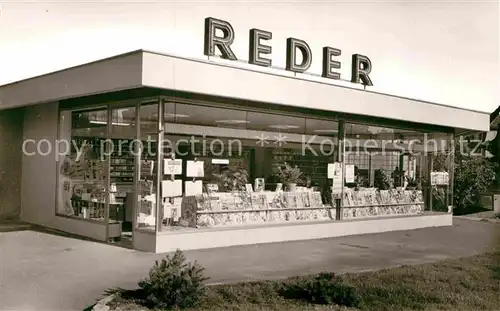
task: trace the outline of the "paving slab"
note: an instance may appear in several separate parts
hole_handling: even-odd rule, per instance
[[[419,264],[457,257],[468,256],[500,249],[500,224],[454,219],[454,225],[450,227],[433,228],[317,240],[256,245],[192,251],[186,251],[188,260],[197,260],[204,266],[213,283],[221,283],[263,279],[274,279],[331,271],[338,273],[368,271],[410,264]],[[165,254],[151,254],[100,243],[75,239],[42,232],[24,231],[0,233],[0,310],[82,310],[102,297],[106,289],[115,287],[135,288],[139,279],[145,276],[155,260],[161,259]]]

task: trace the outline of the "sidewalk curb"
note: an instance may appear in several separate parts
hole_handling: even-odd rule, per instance
[[[500,224],[500,219],[490,218],[471,217],[466,216],[453,216],[453,217],[458,219],[474,221],[487,222],[491,223]]]
[[[115,294],[111,294],[111,295],[105,297],[101,299],[95,304],[91,310],[94,311],[109,311],[110,309],[110,308],[107,304],[112,301],[115,297]]]

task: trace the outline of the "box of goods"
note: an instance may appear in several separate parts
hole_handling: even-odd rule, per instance
[[[267,197],[265,194],[257,193],[253,193],[251,196],[251,200],[252,200],[251,204],[250,209],[257,209],[264,210],[268,209],[268,204]]]
[[[353,201],[352,197],[352,193],[351,193],[350,189],[344,189],[343,198],[344,202],[344,206],[352,206],[352,201]]]
[[[362,213],[360,214],[366,217],[370,217],[379,216],[380,212],[380,207],[376,206],[371,206],[369,207],[357,209],[359,210],[356,212]]]
[[[105,168],[104,161],[96,160],[88,160],[88,165],[86,169],[86,178],[87,180],[96,181],[104,181],[105,175]]]
[[[395,190],[390,190],[391,198],[394,204],[402,203],[404,199],[404,198],[401,191],[397,189],[393,189]]]
[[[323,206],[322,197],[320,192],[313,192],[309,194],[310,204],[310,206],[316,208],[321,207]]]
[[[389,190],[390,195],[392,204],[395,204],[402,203],[403,199],[402,192],[398,190]]]
[[[212,197],[207,194],[208,195],[202,195],[189,197],[189,198],[193,198],[195,200],[198,212],[199,211],[211,211],[212,209],[212,200],[218,200],[218,198],[216,197]]]
[[[314,220],[324,220],[335,219],[335,215],[333,215],[331,210],[323,209],[319,210],[315,210],[314,215],[313,213]]]
[[[234,194],[239,198],[238,203],[237,210],[248,210],[253,209],[252,202],[252,194],[250,193],[245,192],[241,192]]]
[[[364,205],[377,205],[379,204],[377,198],[377,192],[375,188],[363,188],[359,191],[361,192],[364,198]]]
[[[286,208],[286,204],[283,193],[276,193],[276,194],[273,198],[271,205],[271,208],[274,209],[282,209]]]
[[[390,195],[389,190],[380,190],[377,195],[377,201],[378,201],[380,205],[389,204],[390,204]]]
[[[216,215],[201,214],[197,214],[196,227],[199,228],[210,227],[214,227],[216,226],[214,216]]]
[[[141,160],[141,166],[140,168],[141,176],[149,176],[153,175],[154,167],[154,161],[147,160],[143,160],[142,162]]]
[[[423,203],[423,192],[420,190],[414,190],[412,194],[412,202]]]
[[[174,207],[180,206],[180,214],[179,225],[187,227],[197,227],[197,217],[198,205],[197,201],[195,197],[184,197],[177,201],[181,204],[176,204],[174,199]]]
[[[414,202],[413,195],[414,192],[410,190],[404,190],[403,192],[402,190],[403,202],[404,203],[410,203]]]
[[[228,193],[221,193],[220,197],[221,206],[221,210],[226,211],[231,211],[236,209],[236,198]]]
[[[84,177],[85,181],[86,181],[90,182],[94,180],[93,171],[93,165],[92,161],[86,161],[84,171]]]
[[[92,191],[90,197],[91,201],[94,202],[102,203],[106,202],[106,192],[102,189],[96,189]]]
[[[344,190],[344,206],[355,206],[356,202],[355,203],[354,192],[352,189],[346,188]]]
[[[139,213],[147,214],[148,215],[152,215],[154,211],[155,205],[153,201],[147,200],[140,200],[139,203]]]
[[[373,205],[375,206],[357,207],[352,207],[344,209],[343,210],[343,215],[344,219],[361,218],[380,216],[381,212],[384,208],[385,207],[381,206]]]
[[[69,167],[68,168],[68,172],[69,176],[73,179],[79,179],[84,180],[85,178],[85,174],[86,166],[84,161],[75,161],[69,158],[67,164],[68,162]]]
[[[284,204],[285,202],[284,208],[289,209],[293,209],[297,208],[297,196],[293,193],[285,192],[284,194],[283,192]]]
[[[301,198],[301,207],[304,208],[310,208],[311,206],[311,199],[312,193],[310,192],[302,192],[301,194],[300,192]]]
[[[305,204],[304,199],[302,195],[302,194],[306,194],[308,193],[300,192],[297,192],[293,193],[295,197],[296,204],[296,208],[300,209],[305,208]]]
[[[276,201],[280,199],[280,194],[272,191],[267,191],[263,193],[265,196],[267,208],[270,209],[278,208],[278,207],[275,203]]]
[[[139,182],[139,193],[142,197],[143,196],[149,195],[153,193],[153,181],[147,180],[142,180],[140,181]]]
[[[364,194],[365,193],[363,193],[359,191],[353,191],[352,194],[354,201],[354,206],[359,206],[366,205]]]

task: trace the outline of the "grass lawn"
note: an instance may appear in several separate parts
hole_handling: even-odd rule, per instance
[[[442,261],[434,264],[428,264],[413,266],[406,266],[374,272],[341,275],[344,283],[353,287],[360,298],[361,304],[355,309],[333,305],[316,305],[282,297],[279,290],[285,284],[306,278],[293,278],[288,280],[241,283],[237,284],[209,286],[200,306],[189,311],[210,310],[230,310],[253,311],[267,310],[284,311],[339,310],[391,310],[397,311],[415,310],[500,310],[500,252],[496,252],[473,257]],[[111,309],[124,311],[149,310],[130,300],[120,296],[110,304]]]

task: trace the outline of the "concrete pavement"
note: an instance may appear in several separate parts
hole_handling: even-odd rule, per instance
[[[276,278],[317,273],[322,271],[345,272],[355,272],[380,269],[401,265],[426,263],[453,257],[469,256],[500,248],[500,224],[454,219],[454,227],[433,228],[300,242],[294,242],[212,249],[185,252],[189,260],[198,260],[205,268],[213,283]],[[146,275],[155,260],[162,258],[162,254],[150,254],[99,243],[74,239],[34,231],[0,232],[0,310],[81,310],[90,305],[103,295],[105,290],[114,287],[135,288],[138,280]]]

